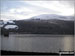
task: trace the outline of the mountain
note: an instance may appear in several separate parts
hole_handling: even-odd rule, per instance
[[[56,15],[46,15],[48,14],[44,15],[46,14],[38,16],[33,17],[29,20],[17,20],[11,21],[9,22],[8,20],[7,24],[4,25],[2,29],[3,34],[7,34],[8,31],[8,33],[11,32],[22,33],[26,34],[24,33],[29,34],[49,34],[56,35],[54,34],[59,35],[73,35],[74,33],[74,22],[71,18],[71,17],[70,15],[70,19],[67,17],[63,17]],[[10,29],[5,29],[5,25],[6,27],[8,25],[14,25],[12,26],[16,25],[18,28],[19,29],[12,28],[14,29],[8,28]],[[64,18],[64,19],[63,20],[63,18]],[[66,18],[68,19],[65,19]]]
[[[30,19],[38,20],[36,19],[45,20],[55,19],[64,20],[72,20],[73,21],[75,17],[73,16],[64,16],[53,14],[44,14],[36,16],[35,16]]]

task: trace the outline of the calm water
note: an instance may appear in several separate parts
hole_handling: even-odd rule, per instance
[[[53,35],[55,36],[51,35],[46,35],[32,34],[10,34],[9,37],[6,37],[2,36],[1,40],[2,40],[1,44],[2,42],[1,46],[2,48],[0,49],[4,50],[17,51],[31,52],[59,52],[59,50],[66,51],[73,51],[74,46],[73,43],[74,37],[71,35]]]

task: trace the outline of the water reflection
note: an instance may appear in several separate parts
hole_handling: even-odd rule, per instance
[[[63,50],[66,51],[72,51],[74,47],[74,43],[73,45],[74,39],[73,41],[74,37],[69,35],[70,36],[64,36],[63,39],[63,43],[62,41],[63,45]]]
[[[59,52],[60,48],[62,51],[73,51],[74,46],[73,45],[73,39],[74,37],[70,35],[47,35],[33,34],[10,34],[9,37],[4,37],[3,35],[2,39],[2,43],[1,46],[2,44],[2,49],[5,50],[10,50],[17,51],[21,51],[34,52]]]

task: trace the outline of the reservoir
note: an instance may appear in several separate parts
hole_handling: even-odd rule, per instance
[[[10,32],[9,37],[7,37],[1,36],[1,50],[13,51],[17,51],[28,52],[53,52],[58,53],[60,51],[74,51],[74,36],[72,35],[56,35],[42,34],[20,34],[16,33],[16,34],[11,33]]]

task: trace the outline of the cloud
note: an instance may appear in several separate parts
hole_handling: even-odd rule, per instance
[[[8,20],[18,20],[23,19],[27,19],[33,16],[32,14],[31,14],[27,16],[19,14],[13,14],[7,13],[9,14],[1,14],[1,19]]]
[[[9,13],[18,14],[28,14],[33,12],[33,10],[31,10],[28,8],[22,7],[18,7],[20,8],[11,8],[9,11]]]
[[[30,2],[28,1],[26,2],[32,5],[35,5],[41,7],[47,8],[47,9],[55,11],[60,12],[59,14],[64,15],[70,15],[74,14],[74,8],[68,7],[66,3],[66,5],[60,3],[60,1],[32,1]],[[66,13],[69,12],[71,13]],[[62,2],[64,2],[63,0]],[[58,14],[58,13],[57,12],[57,14]]]
[[[74,8],[75,1],[73,0],[65,0],[67,1],[61,0],[60,3],[64,4],[70,7],[73,7]]]
[[[3,9],[1,14],[1,19],[5,20],[16,19],[16,20],[20,20],[20,19],[27,19],[31,17],[36,16],[36,15],[40,15],[40,14],[59,14],[59,15],[69,16],[69,15],[74,15],[74,7],[72,6],[73,4],[72,4],[73,2],[70,3],[69,1],[20,1],[18,2],[17,1],[15,2],[16,1],[12,2],[12,1],[9,1],[11,3],[7,4],[7,1],[6,4],[4,2],[5,6],[2,7]],[[13,5],[15,5],[13,6]],[[5,7],[6,7],[6,8]],[[5,9],[4,8],[5,8]]]

